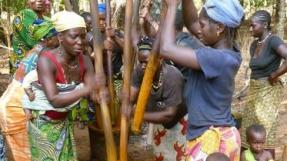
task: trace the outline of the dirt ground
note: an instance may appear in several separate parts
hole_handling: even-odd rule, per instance
[[[76,125],[74,130],[75,132],[75,137],[78,154],[79,161],[104,161],[106,160],[105,155],[106,155],[105,150],[105,146],[104,137],[102,133],[95,133],[93,130],[92,136],[93,134],[94,144],[93,149],[90,148],[90,144],[89,129],[86,127],[83,129]],[[148,149],[141,145],[140,144],[139,142],[133,143],[130,142],[128,146],[128,160],[131,161],[153,161],[153,156],[152,149]],[[119,146],[119,135],[114,135],[115,141],[118,148]],[[93,158],[92,155],[92,151],[93,151]]]

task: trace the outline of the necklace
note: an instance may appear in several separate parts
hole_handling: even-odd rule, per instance
[[[260,41],[259,42],[259,39],[257,43],[260,45],[270,36],[271,36],[272,33],[270,31],[267,36],[266,35],[264,39]]]
[[[72,70],[74,70],[78,67],[79,63],[77,61],[76,64],[72,65],[69,65],[68,62],[67,64],[65,60],[63,64],[67,67]],[[61,49],[59,49],[60,50],[60,54],[63,58],[64,55]]]
[[[74,65],[70,65],[65,62],[64,61],[64,65],[70,69],[74,70],[78,67],[78,63],[77,63]]]
[[[159,75],[159,79],[157,85],[154,84],[154,81],[152,85],[153,89],[157,90],[158,89],[161,87],[162,83],[163,74],[163,70],[161,70]]]

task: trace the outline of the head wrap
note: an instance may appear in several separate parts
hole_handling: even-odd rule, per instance
[[[202,7],[204,7],[206,11],[208,16],[212,19],[225,25],[229,27],[234,28],[238,27],[241,23],[242,18],[244,14],[244,11],[242,6],[241,5],[238,0],[207,0],[204,6]]]
[[[138,49],[139,51],[146,50],[152,50],[152,40],[147,36],[142,36],[137,44]]]
[[[101,14],[105,14],[106,12],[106,4],[104,3],[99,3],[98,6],[98,12]]]
[[[78,27],[85,28],[86,28],[86,25],[84,19],[79,15],[74,12],[68,11],[60,11],[62,12],[57,12],[56,14],[52,16],[51,21],[52,19],[53,25],[54,25],[57,32],[61,32],[69,29],[76,28],[80,28]]]
[[[51,21],[48,20],[36,19],[33,24],[33,32],[32,34],[33,36],[36,41],[39,41],[44,38],[48,38],[56,35],[57,33]]]

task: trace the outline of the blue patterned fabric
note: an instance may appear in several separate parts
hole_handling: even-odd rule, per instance
[[[2,133],[0,133],[0,161],[7,161],[6,154],[6,149],[4,139]]]

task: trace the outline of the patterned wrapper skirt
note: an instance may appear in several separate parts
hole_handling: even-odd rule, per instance
[[[276,135],[278,120],[280,102],[282,97],[282,87],[281,83],[277,83],[277,84],[273,86],[269,83],[267,79],[261,79],[259,80],[251,80],[250,85],[249,92],[247,97],[246,108],[244,111],[242,119],[242,125],[240,133],[242,138],[242,146],[246,148],[248,147],[246,140],[246,130],[250,125],[255,124],[260,124],[264,126],[266,130],[267,134],[267,140],[265,148],[270,149],[275,149]]]
[[[164,128],[162,125],[158,124],[154,124],[153,135],[153,143],[152,143],[154,154],[155,152],[155,160],[158,161],[184,161],[185,159],[185,145],[186,141],[187,121],[187,115],[179,121],[175,126],[169,129]]]
[[[48,120],[48,118],[42,117],[44,115],[40,115],[33,120],[29,122],[29,131],[28,131],[30,143],[31,155],[32,161],[77,161],[76,149],[73,132],[73,125],[72,121],[68,121],[68,119],[63,121]],[[33,110],[33,115],[35,112]]]
[[[188,141],[187,140],[186,149],[186,161],[205,161],[209,154],[211,154],[215,152],[219,152],[223,153],[229,157],[231,161],[239,161],[240,159],[240,151],[241,143],[240,136],[238,130],[234,127],[211,127],[206,131],[199,137],[195,139]]]

